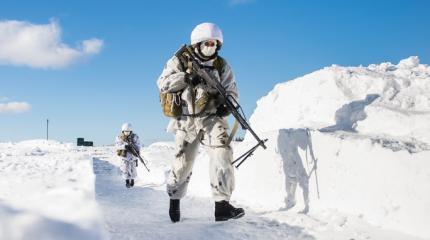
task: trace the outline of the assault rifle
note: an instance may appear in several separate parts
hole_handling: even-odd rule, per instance
[[[186,72],[190,74],[191,73],[195,73],[200,77],[210,86],[217,90],[226,107],[231,113],[239,124],[243,130],[248,130],[253,136],[257,140],[257,144],[238,158],[231,163],[233,164],[237,164],[235,167],[237,168],[248,158],[253,155],[254,151],[260,146],[266,149],[265,143],[268,139],[261,140],[253,130],[248,123],[246,119],[242,108],[234,97],[229,94],[222,85],[219,81],[213,79],[202,65],[191,47],[185,44],[174,54],[187,69]]]
[[[139,153],[139,150],[138,152],[134,145],[128,137],[126,139],[127,144],[131,147],[132,154],[136,156],[142,163],[147,170],[149,173],[150,171],[145,162],[141,157]]]

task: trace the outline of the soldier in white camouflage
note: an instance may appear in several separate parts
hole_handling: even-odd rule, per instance
[[[184,110],[181,116],[172,118],[168,126],[168,131],[175,134],[177,151],[167,183],[167,191],[170,198],[170,205],[169,212],[172,222],[180,221],[180,199],[185,196],[191,175],[194,162],[199,146],[203,145],[210,158],[210,183],[215,204],[215,221],[221,221],[244,216],[244,209],[234,207],[228,202],[234,189],[234,167],[232,166],[233,152],[229,142],[228,123],[226,118],[230,113],[224,105],[219,103],[219,96],[217,90],[210,87],[200,77],[193,73],[187,73],[185,64],[174,55],[167,63],[157,82],[158,87],[161,93],[178,93]],[[191,44],[200,62],[214,79],[217,79],[231,96],[238,100],[238,95],[236,83],[231,67],[218,53],[223,43],[223,36],[219,27],[212,23],[203,23],[196,26],[191,34]]]
[[[138,164],[138,160],[136,154],[140,154],[140,147],[141,147],[138,135],[132,131],[132,127],[130,123],[124,123],[122,126],[120,135],[116,139],[116,146],[117,154],[121,159],[122,163],[121,168],[122,175],[125,180],[127,189],[134,186],[134,181],[137,176],[136,168]]]

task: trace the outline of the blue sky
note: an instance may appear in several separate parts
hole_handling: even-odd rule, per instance
[[[75,137],[84,137],[98,144],[108,144],[112,142],[122,123],[128,121],[132,123],[144,142],[173,139],[164,129],[169,120],[162,115],[158,100],[158,93],[155,83],[166,61],[182,43],[188,43],[190,33],[194,26],[202,22],[215,22],[223,30],[225,42],[221,53],[231,64],[237,79],[242,104],[248,116],[252,113],[258,99],[268,93],[276,83],[283,82],[332,64],[345,65],[364,65],[389,61],[395,63],[404,58],[414,55],[419,56],[422,63],[430,64],[430,32],[429,1],[347,1],[343,0],[309,1],[215,0],[199,1],[20,1],[2,0],[0,4],[0,21],[24,21],[36,25],[56,24],[61,30],[60,43],[78,51],[79,57],[60,68],[40,67],[23,64],[11,64],[0,59],[0,105],[15,101],[28,103],[32,108],[22,113],[0,113],[0,141],[17,141],[26,139],[43,138],[45,134],[45,121],[49,117],[51,137],[61,141],[75,141]],[[103,42],[102,47],[95,52],[83,50],[81,41],[97,38]]]

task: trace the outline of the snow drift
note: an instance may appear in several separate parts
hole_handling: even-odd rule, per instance
[[[85,149],[74,147],[70,144],[63,144],[55,141],[34,140],[17,143],[0,143],[0,239],[105,239],[101,216],[94,198],[94,175],[92,171],[92,159]]]
[[[259,211],[268,211],[286,208],[288,181],[294,179],[300,185],[300,180],[304,181],[297,189],[297,208],[304,208],[304,202],[300,194],[304,190],[310,193],[310,210],[333,209],[354,214],[378,226],[401,231],[421,237],[430,238],[430,230],[427,225],[430,221],[430,192],[428,191],[430,180],[430,105],[430,67],[419,63],[418,57],[410,57],[397,64],[385,63],[363,67],[342,67],[334,65],[293,80],[279,84],[266,96],[260,99],[250,121],[253,128],[260,134],[269,139],[267,150],[259,149],[237,172],[237,187],[233,198]],[[245,151],[253,142],[252,136],[246,135],[246,141],[235,148],[237,154]],[[312,169],[316,161],[319,184],[320,200],[317,196],[315,173]],[[310,155],[310,150],[316,155],[314,160]],[[305,137],[305,131],[310,134],[309,138]]]
[[[237,171],[236,188],[233,199],[245,204],[255,210],[262,211],[273,211],[287,208],[288,179],[295,179],[298,185],[295,193],[298,204],[292,211],[299,211],[304,208],[303,191],[309,191],[311,211],[331,209],[346,213],[353,214],[377,226],[395,230],[426,238],[430,236],[428,229],[430,205],[430,193],[426,190],[430,181],[430,151],[423,151],[411,154],[408,150],[395,151],[382,145],[370,138],[347,133],[325,133],[317,131],[311,131],[310,138],[304,137],[306,131],[302,129],[279,129],[262,135],[269,139],[267,150],[258,150],[253,158],[249,160]],[[311,171],[315,162],[309,154],[311,147],[316,157],[319,188],[316,187],[315,172]],[[247,142],[234,149],[238,152],[245,152]],[[304,186],[300,186],[300,181],[304,181]],[[317,190],[321,195],[318,199]]]
[[[401,61],[396,65],[385,63],[378,65],[373,64],[367,67],[342,67],[334,65],[293,80],[279,84],[266,96],[260,99],[254,112],[250,119],[251,124],[257,132],[266,132],[286,128],[313,128],[328,131],[335,131],[339,130],[352,131],[362,134],[377,136],[383,135],[395,138],[410,139],[415,139],[421,142],[430,143],[430,82],[430,67],[419,63],[418,57],[411,57]]]

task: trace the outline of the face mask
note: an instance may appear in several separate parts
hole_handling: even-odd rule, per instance
[[[207,57],[209,57],[215,54],[217,47],[216,45],[212,46],[205,46],[205,45],[203,42],[200,46],[200,50],[203,55]]]

